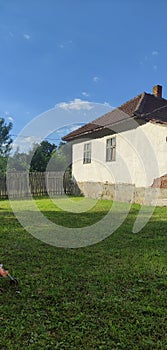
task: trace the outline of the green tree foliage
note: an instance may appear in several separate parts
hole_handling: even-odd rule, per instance
[[[7,125],[5,122],[4,118],[0,118],[0,156],[8,156],[11,150],[12,140],[9,134],[12,128],[12,124],[11,122]]]
[[[25,171],[29,169],[28,159],[28,155],[27,153],[23,153],[19,152],[19,147],[14,154],[14,155],[10,157],[8,164],[8,170],[12,171],[16,171],[20,172],[21,171]]]
[[[30,170],[30,172],[58,171],[64,171],[70,167],[71,163],[71,148],[70,144],[66,144],[61,142],[58,147],[54,144],[47,141],[43,141],[39,144],[34,144],[33,148],[27,153],[21,153],[18,148],[15,153],[10,157],[9,168],[12,171],[23,171]]]
[[[41,172],[46,171],[47,165],[54,152],[56,151],[56,145],[54,144],[52,144],[47,141],[43,141],[37,146],[35,146],[35,152],[34,149],[29,153],[29,159],[32,158],[31,161],[30,171],[37,171]]]
[[[71,167],[71,146],[70,144],[66,144],[62,142],[61,142],[58,148],[54,153],[52,156],[48,165],[48,171],[65,171]]]
[[[7,125],[4,118],[0,118],[0,172],[4,172],[6,171],[6,167],[9,154],[11,150],[12,144],[12,139],[10,136],[10,132],[12,128],[12,124],[11,122]]]

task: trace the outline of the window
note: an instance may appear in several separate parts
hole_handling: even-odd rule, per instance
[[[91,163],[91,143],[86,143],[85,145],[84,143],[84,147],[83,162],[84,164]]]
[[[115,161],[116,159],[116,137],[112,137],[112,138],[106,140],[106,161]]]

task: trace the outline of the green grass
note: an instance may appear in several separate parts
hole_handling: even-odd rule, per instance
[[[167,220],[165,207],[156,209],[148,224],[137,234],[132,233],[132,228],[139,210],[139,206],[133,205],[129,214],[123,225],[109,237],[95,245],[76,249],[68,249],[58,248],[45,244],[31,236],[18,222],[11,209],[8,201],[0,201],[0,241],[1,253],[0,260],[19,281],[19,294],[17,289],[10,287],[8,279],[0,279],[0,327],[1,331],[0,340],[0,350],[28,349],[61,350],[65,349],[78,350],[85,349],[89,350],[144,349],[167,349],[167,314],[166,310],[167,292],[167,249],[166,228]],[[52,222],[70,227],[76,226],[80,227],[92,224],[103,218],[111,206],[111,201],[99,201],[87,213],[71,213],[58,209],[51,200],[45,198],[35,200],[39,208]]]

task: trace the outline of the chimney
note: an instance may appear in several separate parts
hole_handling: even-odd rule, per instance
[[[156,97],[162,97],[162,86],[161,85],[157,85],[153,87],[153,95]]]

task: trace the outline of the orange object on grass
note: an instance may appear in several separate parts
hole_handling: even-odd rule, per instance
[[[4,270],[2,267],[2,265],[0,265],[0,276],[2,277],[6,277],[8,274],[9,273],[8,270]]]

